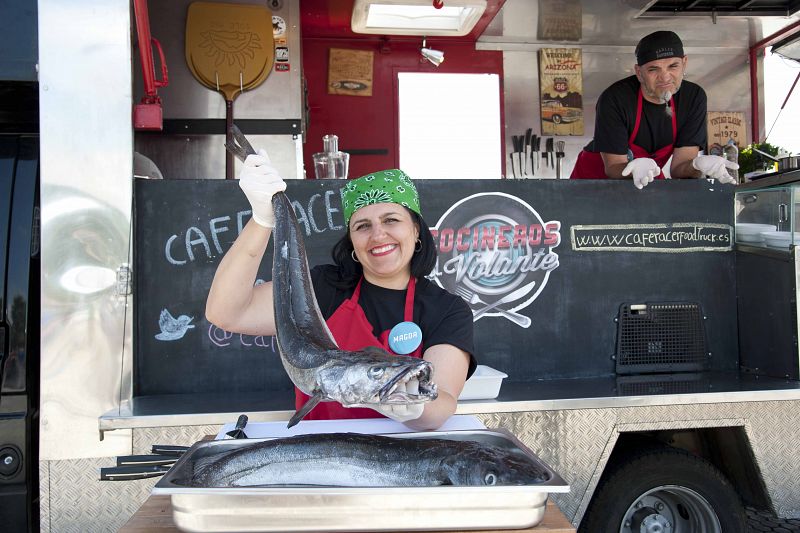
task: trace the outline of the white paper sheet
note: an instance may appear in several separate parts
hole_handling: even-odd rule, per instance
[[[286,428],[287,421],[271,422],[256,422],[247,424],[244,431],[248,438],[267,438],[286,437],[295,435],[343,432],[349,432],[369,434],[384,434],[416,432],[403,424],[386,418],[377,418],[375,419],[360,419],[301,421],[292,428]],[[448,431],[485,429],[485,425],[473,415],[455,415],[449,418],[437,431]],[[236,422],[231,422],[223,425],[215,440],[227,439],[226,433],[233,430]]]

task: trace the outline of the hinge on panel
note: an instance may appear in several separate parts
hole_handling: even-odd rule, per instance
[[[116,287],[115,292],[118,297],[125,297],[131,295],[132,290],[131,285],[132,272],[129,264],[124,263],[116,270]]]

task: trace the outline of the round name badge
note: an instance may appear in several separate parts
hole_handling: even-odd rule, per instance
[[[398,324],[391,329],[388,337],[389,346],[396,354],[405,355],[412,353],[419,347],[422,341],[422,333],[419,326],[412,322],[406,321]]]

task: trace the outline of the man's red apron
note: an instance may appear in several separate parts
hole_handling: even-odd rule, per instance
[[[341,349],[351,351],[359,350],[368,346],[374,346],[382,348],[393,354],[388,342],[390,330],[386,330],[376,339],[373,333],[373,329],[358,301],[363,278],[358,283],[351,298],[344,301],[336,310],[326,322],[338,345]],[[369,408],[346,408],[334,401],[321,402],[310,411],[303,419],[308,420],[346,419],[363,418],[379,418],[385,416]],[[413,321],[413,306],[415,290],[415,278],[411,276],[408,283],[404,311],[404,321]],[[309,397],[295,387],[296,398],[295,405],[298,410],[308,401]],[[422,344],[409,356],[422,358]]]
[[[652,158],[660,168],[664,167],[672,154],[677,135],[676,111],[674,98],[670,99],[672,130],[672,143],[659,149],[652,154],[635,144],[634,141],[638,133],[641,118],[643,95],[640,87],[638,94],[635,124],[633,131],[628,140],[628,146],[634,158]],[[574,168],[569,179],[607,179],[605,168],[600,152],[589,152],[583,149],[579,154]],[[665,179],[662,171],[656,179]]]

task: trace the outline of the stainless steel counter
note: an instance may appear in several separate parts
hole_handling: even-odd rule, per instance
[[[792,400],[800,399],[800,381],[766,377],[733,372],[729,373],[692,373],[637,376],[611,376],[595,378],[560,380],[548,380],[522,383],[504,382],[498,397],[493,400],[475,400],[458,402],[457,414],[469,414],[647,406],[759,401]],[[235,420],[239,414],[246,413],[251,422],[288,420],[294,412],[292,391],[238,394],[174,395],[139,397],[123,403],[120,408],[105,413],[98,419],[101,437],[105,431],[121,429],[222,424]]]

